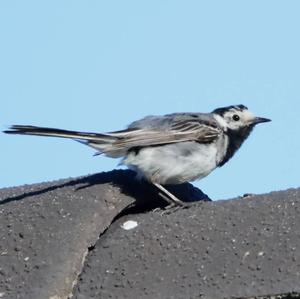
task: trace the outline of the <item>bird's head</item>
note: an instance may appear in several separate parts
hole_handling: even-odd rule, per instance
[[[241,131],[247,130],[251,131],[254,126],[258,124],[271,121],[270,119],[260,117],[256,117],[253,113],[249,111],[247,107],[243,105],[237,105],[233,106],[230,106],[216,109],[212,112],[214,116],[220,125],[226,130],[228,129],[236,132]]]

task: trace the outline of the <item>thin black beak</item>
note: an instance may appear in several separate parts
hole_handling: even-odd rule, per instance
[[[272,120],[265,118],[259,117],[255,117],[255,118],[252,123],[253,124],[255,125],[261,123],[269,122]]]

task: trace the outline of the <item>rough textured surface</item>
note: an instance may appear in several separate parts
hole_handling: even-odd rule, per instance
[[[158,198],[156,190],[144,183],[136,183],[132,171],[114,171],[85,177],[0,190],[0,298],[50,299],[69,298],[207,298],[211,299],[226,298],[269,298],[278,299],[299,298],[300,288],[300,189],[291,190],[224,201],[195,203],[192,207],[163,213],[161,209],[149,210],[164,205],[164,201]],[[210,200],[202,192],[188,184],[170,188],[179,198],[189,201],[197,199]],[[126,231],[123,224],[129,220],[135,221],[138,226]]]
[[[0,298],[28,298],[32,299],[51,298],[66,298],[70,295],[80,273],[89,247],[93,247],[98,238],[105,230],[119,213],[128,207],[133,205],[138,209],[152,208],[163,204],[162,200],[156,197],[156,193],[149,185],[136,182],[132,171],[115,171],[111,172],[80,178],[4,189],[0,190]],[[178,196],[185,196],[185,200],[196,199],[208,199],[205,195],[187,183],[175,190]]]
[[[98,241],[88,256],[74,293],[73,298],[79,299],[88,298],[250,298],[299,298],[300,288],[300,189],[293,189],[283,192],[274,192],[269,194],[225,201],[198,203],[192,208],[178,210],[174,213],[161,215],[158,211],[144,214],[127,215],[117,220]],[[121,225],[128,220],[136,221],[138,226],[131,230],[124,230]]]

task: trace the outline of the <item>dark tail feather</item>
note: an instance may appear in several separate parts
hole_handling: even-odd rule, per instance
[[[42,136],[58,137],[65,138],[77,139],[86,140],[103,140],[103,139],[107,141],[110,140],[115,140],[115,137],[113,137],[109,135],[96,133],[92,133],[72,131],[53,128],[43,127],[32,126],[22,125],[13,125],[7,130],[3,131],[4,133],[9,134],[33,135]]]
[[[85,132],[81,132],[65,130],[53,128],[32,126],[22,125],[13,125],[7,130],[3,131],[4,133],[9,134],[31,135],[52,137],[69,138],[80,142],[90,146],[98,150],[98,154],[103,153],[111,157],[119,157],[124,153],[117,152],[113,152],[113,143],[120,138],[118,137],[107,134]]]

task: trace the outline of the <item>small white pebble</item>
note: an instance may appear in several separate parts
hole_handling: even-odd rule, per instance
[[[5,294],[4,292],[0,292],[0,298],[3,298]]]
[[[122,228],[126,230],[130,230],[136,227],[137,227],[138,223],[135,221],[129,220],[125,222],[121,225]]]
[[[258,253],[258,256],[263,256],[264,254],[264,252],[262,251]]]
[[[25,256],[24,261],[28,261],[29,259],[29,257],[26,257]]]

